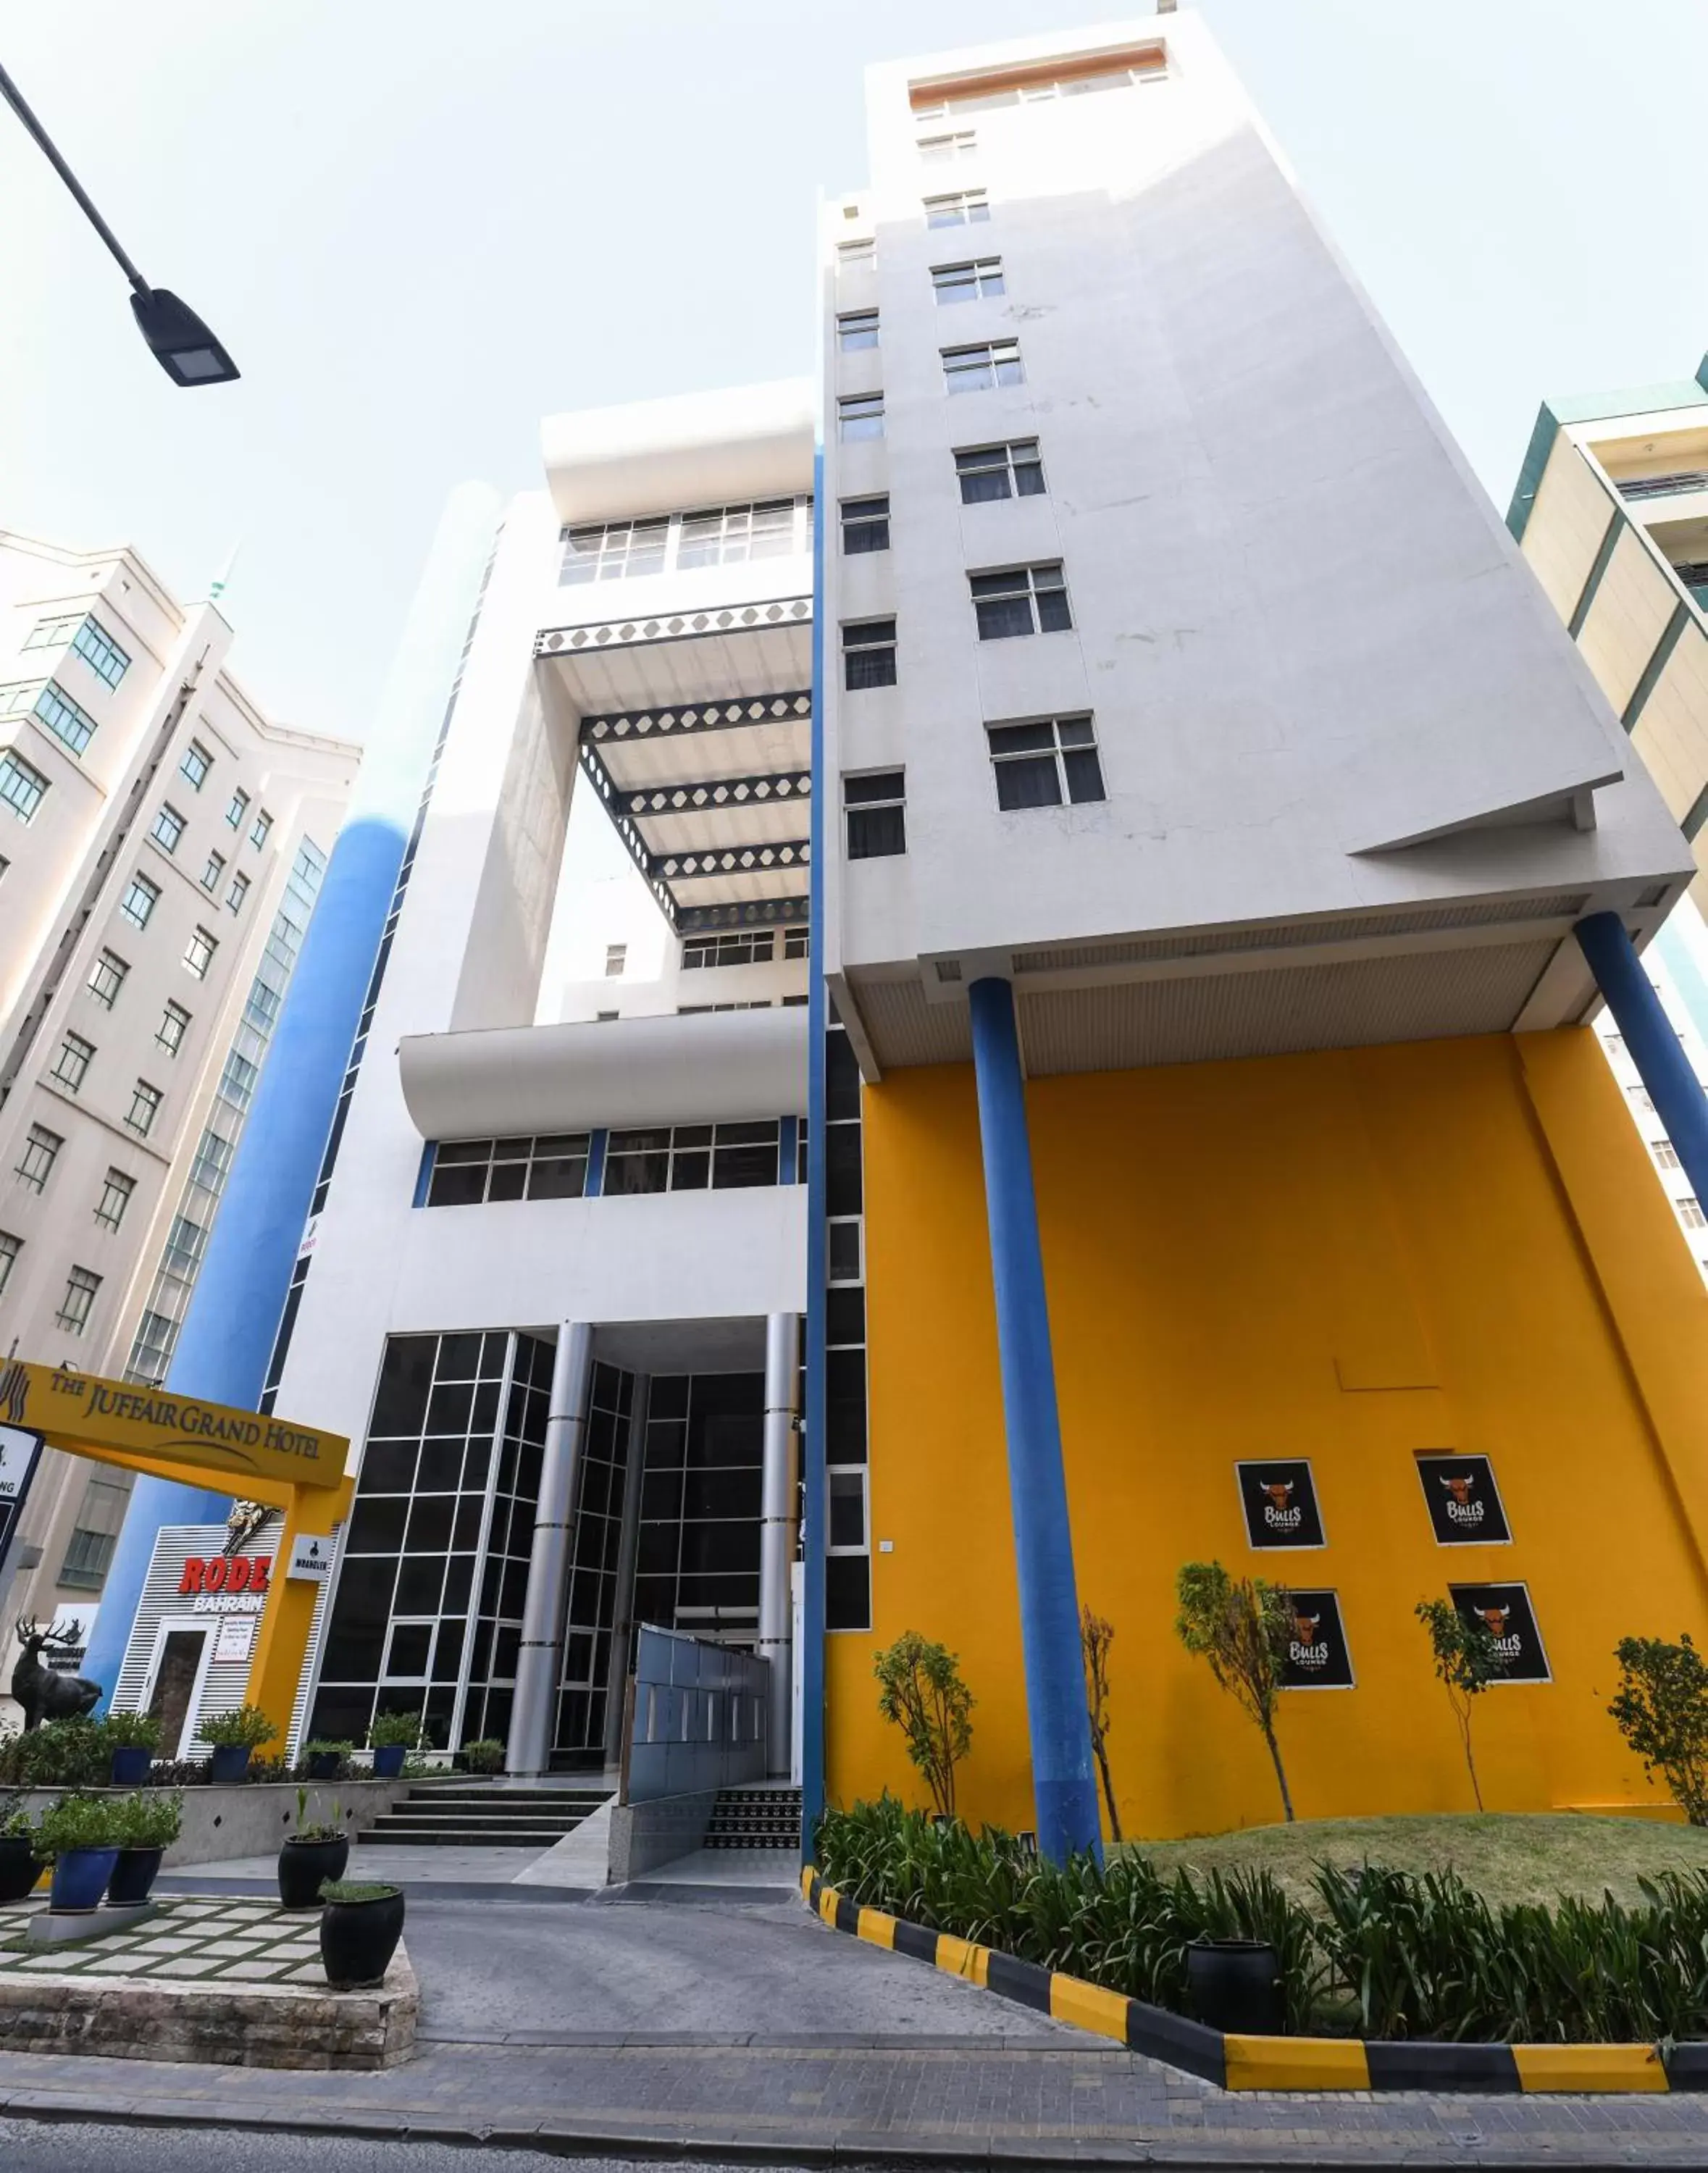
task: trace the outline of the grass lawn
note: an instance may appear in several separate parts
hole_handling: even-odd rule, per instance
[[[1708,1870],[1708,1829],[1594,1814],[1494,1814],[1341,1819],[1263,1826],[1183,1840],[1129,1844],[1166,1870],[1264,1867],[1300,1898],[1310,1898],[1312,1865],[1321,1858],[1344,1866],[1367,1861],[1418,1873],[1452,1868],[1491,1902],[1552,1901],[1563,1893],[1598,1899],[1605,1888],[1624,1902],[1640,1901],[1639,1877],[1668,1870]]]

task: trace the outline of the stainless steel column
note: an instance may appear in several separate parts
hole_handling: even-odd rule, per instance
[[[790,1771],[793,1642],[791,1572],[795,1555],[798,1516],[798,1450],[795,1424],[799,1361],[800,1320],[793,1313],[768,1316],[762,1456],[761,1576],[757,1651],[770,1662],[768,1717],[768,1771],[773,1777],[787,1778]]]
[[[524,1775],[542,1773],[548,1768],[561,1672],[574,1514],[590,1397],[593,1329],[588,1323],[568,1322],[560,1324],[554,1361],[506,1761],[508,1774]]]
[[[620,1764],[625,1688],[631,1665],[634,1616],[633,1592],[644,1473],[649,1376],[637,1374],[633,1377],[618,1557],[616,1569],[611,1661],[607,1677],[605,1758],[609,1767]]]

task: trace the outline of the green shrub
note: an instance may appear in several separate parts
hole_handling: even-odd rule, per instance
[[[33,1732],[12,1734],[0,1743],[0,1785],[25,1788],[55,1787],[81,1788],[106,1785],[110,1776],[111,1750],[105,1724],[82,1716],[45,1724]]]
[[[402,1890],[396,1885],[348,1880],[326,1880],[322,1882],[319,1896],[325,1903],[357,1903],[382,1900],[396,1895]]]
[[[252,1750],[277,1739],[279,1731],[272,1719],[258,1707],[248,1703],[201,1723],[199,1732],[202,1739],[214,1747],[247,1746]]]
[[[182,1798],[180,1793],[155,1790],[137,1793],[121,1798],[111,1807],[120,1826],[120,1846],[137,1849],[166,1848],[179,1837],[182,1821]]]
[[[958,1674],[957,1656],[910,1630],[874,1658],[874,1673],[881,1685],[880,1714],[902,1728],[908,1757],[924,1777],[939,1814],[952,1816],[955,1808],[955,1767],[971,1746],[970,1711],[975,1701]]]
[[[1435,1672],[1445,1689],[1460,1735],[1478,1812],[1484,1809],[1473,1753],[1472,1720],[1475,1700],[1505,1674],[1506,1669],[1495,1640],[1482,1616],[1461,1610],[1447,1598],[1419,1602],[1414,1611],[1430,1641]]]
[[[478,1739],[463,1746],[462,1755],[467,1771],[482,1773],[494,1773],[502,1770],[505,1758],[505,1745],[498,1740],[491,1739]]]
[[[124,1845],[121,1807],[124,1799],[105,1799],[71,1792],[44,1809],[35,1826],[37,1854],[46,1859],[79,1848],[101,1848]]]
[[[343,1831],[339,1805],[335,1798],[330,1814],[324,1819],[310,1821],[306,1817],[309,1792],[305,1787],[299,1786],[296,1792],[296,1812],[294,1830],[289,1838],[305,1842],[325,1842],[341,1839]]]
[[[1608,1709],[1630,1747],[1642,1759],[1648,1777],[1662,1772],[1677,1804],[1692,1825],[1708,1825],[1708,1665],[1686,1631],[1678,1642],[1630,1637],[1622,1640],[1614,1652],[1621,1670],[1619,1690]]]
[[[133,1712],[110,1712],[94,1725],[100,1730],[109,1750],[122,1748],[143,1748],[153,1753],[159,1748],[161,1732],[159,1720],[151,1714]]]
[[[371,1748],[393,1747],[401,1744],[412,1749],[418,1744],[423,1732],[423,1714],[418,1710],[407,1712],[381,1712],[374,1716],[369,1732],[369,1742]]]
[[[353,1754],[355,1747],[353,1740],[317,1739],[309,1741],[304,1747],[304,1755],[331,1755],[347,1761]]]
[[[1274,1727],[1277,1706],[1295,1627],[1289,1592],[1258,1579],[1234,1578],[1218,1561],[1183,1564],[1177,1574],[1177,1635],[1188,1652],[1206,1659],[1218,1686],[1229,1694],[1259,1728],[1270,1755],[1287,1822],[1294,1820],[1295,1814]]]

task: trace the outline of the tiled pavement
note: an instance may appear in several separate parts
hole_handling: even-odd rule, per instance
[[[182,1899],[164,1899],[155,1913],[125,1932],[56,1948],[32,1949],[24,1941],[22,1920],[46,1905],[45,1900],[5,1911],[6,1936],[0,1936],[0,1978],[35,1975],[230,1982],[236,1984],[326,1982],[319,1955],[319,1911],[285,1913],[272,1901],[246,1898]]]

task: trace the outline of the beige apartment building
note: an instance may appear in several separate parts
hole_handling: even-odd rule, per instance
[[[0,1352],[153,1383],[164,1378],[221,1191],[353,779],[358,749],[270,722],[225,667],[233,632],[213,601],[179,604],[132,549],[79,552],[0,530]],[[49,1453],[38,1473],[4,1582],[0,1687],[10,1678],[12,1620],[20,1612],[90,1626],[129,1491],[127,1475]]]

